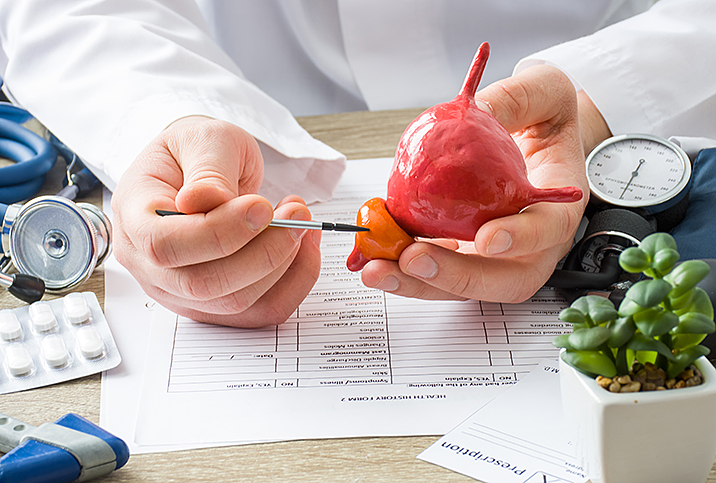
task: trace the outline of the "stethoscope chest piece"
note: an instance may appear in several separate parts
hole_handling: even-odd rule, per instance
[[[83,203],[77,204],[61,196],[42,196],[34,199],[20,207],[16,205],[8,207],[3,224],[2,244],[4,253],[8,254],[19,272],[35,276],[43,280],[47,291],[53,293],[61,293],[72,289],[88,279],[97,265],[101,264],[110,252],[111,242],[111,224],[104,213],[92,205]]]

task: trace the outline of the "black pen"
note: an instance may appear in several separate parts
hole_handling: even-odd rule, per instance
[[[314,230],[330,231],[349,232],[361,232],[370,231],[369,228],[346,224],[329,222],[315,221],[293,220],[275,219],[270,222],[269,226],[273,227],[305,229]],[[154,210],[159,216],[184,215],[184,213],[180,212],[165,210]]]

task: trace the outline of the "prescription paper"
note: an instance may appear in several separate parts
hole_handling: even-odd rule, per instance
[[[488,483],[579,483],[587,481],[583,470],[576,460],[564,426],[559,383],[559,370],[557,361],[545,360],[519,382],[492,400],[423,452],[417,458],[441,466]]]
[[[215,445],[311,438],[443,434],[528,373],[541,359],[558,356],[551,342],[554,337],[572,329],[556,318],[566,303],[552,291],[544,289],[527,302],[513,305],[479,302],[420,301],[395,296],[362,286],[359,274],[348,272],[344,262],[353,245],[353,234],[325,232],[322,243],[323,258],[321,276],[313,291],[285,325],[260,329],[233,329],[194,322],[155,306],[152,312],[154,320],[148,342],[143,365],[140,398],[135,373],[130,391],[127,377],[123,379],[123,397],[135,401],[135,430],[130,439],[134,452],[160,451]],[[366,199],[384,195],[391,159],[351,161],[333,201],[311,206],[315,218],[353,224],[356,211]],[[200,425],[176,424],[203,407]],[[103,409],[123,410],[103,399]],[[136,304],[146,304],[140,296]]]

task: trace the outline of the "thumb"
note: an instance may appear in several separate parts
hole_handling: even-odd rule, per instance
[[[183,172],[183,183],[175,199],[177,209],[185,213],[205,213],[240,195],[257,192],[263,177],[263,163],[258,144],[252,136],[242,129],[230,123],[197,116],[193,116],[176,121],[167,130],[166,146]]]
[[[538,65],[524,70],[516,75],[496,82],[477,92],[475,98],[478,108],[490,113],[511,133],[515,133],[531,126],[545,122],[560,124],[575,121],[576,96],[573,85],[565,73],[554,67],[543,65]]]

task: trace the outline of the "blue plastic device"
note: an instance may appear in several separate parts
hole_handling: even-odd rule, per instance
[[[8,452],[0,460],[0,483],[61,483],[77,481],[85,481],[106,475],[125,465],[129,457],[129,450],[124,441],[109,433],[81,416],[70,413],[63,416],[54,423],[46,423],[36,427],[7,416],[0,414],[0,451]]]

